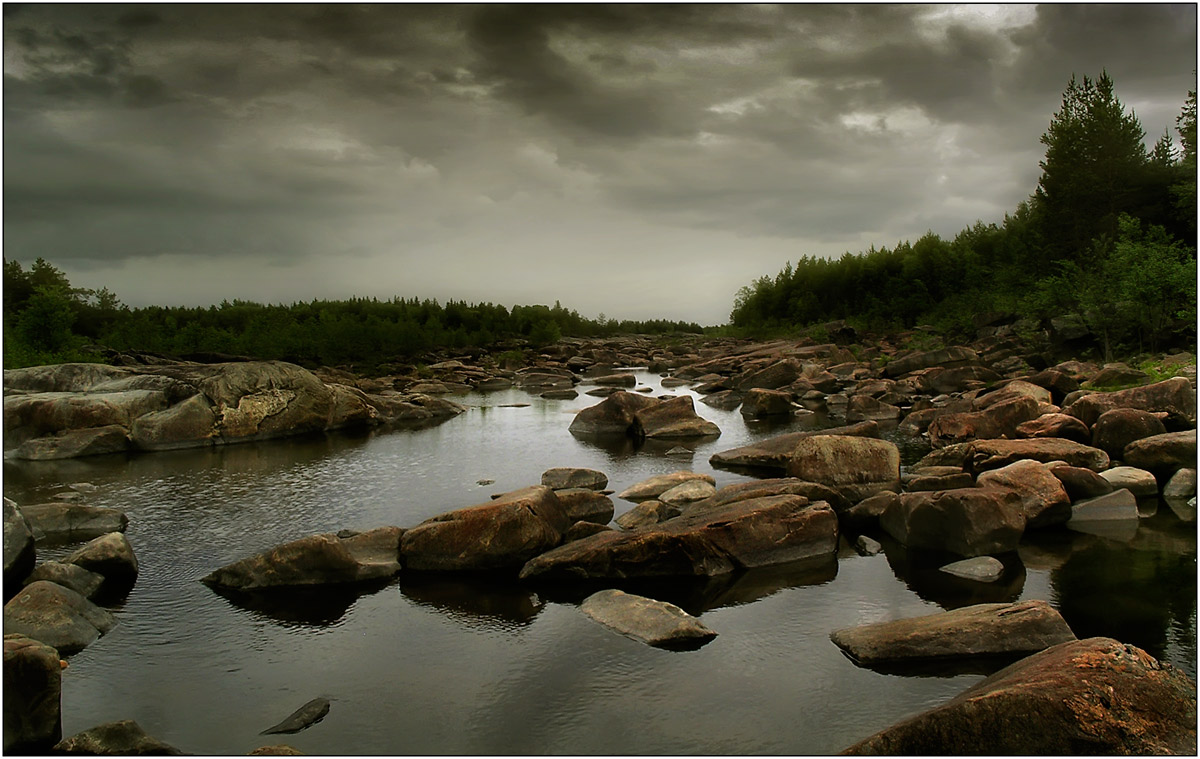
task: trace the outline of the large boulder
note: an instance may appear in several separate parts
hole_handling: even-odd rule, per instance
[[[1030,398],[1040,405],[1051,403],[1052,396],[1049,390],[1038,385],[1020,380],[1013,380],[990,392],[977,396],[972,402],[973,409],[978,410],[986,409],[996,405],[1024,398]]]
[[[521,579],[566,580],[604,579],[609,580],[636,577],[692,577],[721,575],[740,570],[836,553],[838,538],[837,519],[831,507],[824,503],[811,503],[802,496],[784,495],[743,500],[706,509],[689,509],[687,513],[656,525],[629,532],[603,532],[562,546],[530,560],[520,572]]]
[[[1107,494],[1113,491],[1112,485],[1098,473],[1090,469],[1070,466],[1063,464],[1049,464],[1049,470],[1062,484],[1072,502]]]
[[[4,605],[4,633],[18,633],[37,640],[58,650],[60,654],[68,655],[80,651],[112,628],[116,621],[110,614],[74,591],[47,581],[36,581],[21,590]]]
[[[398,527],[383,527],[342,538],[334,534],[314,535],[279,545],[263,553],[237,561],[216,570],[200,580],[211,586],[243,591],[277,588],[366,582],[390,577],[400,572],[399,552],[402,529]]]
[[[130,448],[129,434],[124,426],[115,424],[103,426],[78,429],[66,429],[47,436],[27,440],[17,447],[13,454],[15,458],[26,460],[46,461],[123,452]]]
[[[135,419],[141,415],[166,408],[168,404],[167,396],[162,392],[153,390],[128,390],[116,392],[88,392],[85,387],[73,392],[58,392],[6,395],[4,402],[5,448],[11,448],[33,438],[49,436],[68,431],[117,426],[127,430]]]
[[[831,634],[832,641],[856,661],[863,664],[1038,652],[1056,644],[1077,639],[1061,615],[1045,601],[1034,600],[1015,603],[995,603],[974,605],[929,615],[872,624],[838,630]]]
[[[557,546],[571,524],[553,490],[542,486],[533,486],[505,494],[490,502],[449,512],[426,520],[405,532],[401,541],[401,552],[407,569],[459,571],[471,570],[518,569],[530,559]]]
[[[759,369],[753,369],[733,378],[732,382],[734,389],[746,391],[757,389],[768,389],[773,390],[785,387],[796,381],[802,375],[803,367],[800,362],[793,359],[784,359]]]
[[[883,370],[884,374],[889,377],[896,377],[925,368],[934,367],[954,368],[978,363],[978,355],[974,350],[961,346],[951,346],[946,348],[929,351],[914,353],[890,360]]]
[[[61,739],[61,670],[59,652],[51,646],[18,633],[7,633],[3,639],[3,749],[5,754],[44,754]]]
[[[1196,755],[1196,686],[1184,673],[1137,648],[1103,637],[1061,643],[1014,663],[975,685],[947,703],[892,726],[844,750],[846,754],[895,755],[965,755],[983,752],[996,755],[1060,755],[1171,754]]]
[[[816,430],[787,433],[736,448],[716,453],[710,457],[710,463],[717,466],[728,466],[770,470],[781,472],[785,471],[799,441],[816,435],[829,434],[870,437],[878,437],[880,428],[876,421],[865,421],[851,425],[821,430]]]
[[[1121,454],[1125,463],[1160,474],[1170,474],[1181,468],[1194,466],[1197,459],[1197,430],[1191,429],[1151,436],[1129,443]]]
[[[816,435],[799,440],[788,463],[787,476],[827,485],[843,494],[848,500],[855,502],[883,490],[900,490],[900,455],[897,446],[892,442],[877,439],[844,435]]]
[[[1059,438],[1035,438],[1031,439],[1006,440],[1002,439],[972,441],[965,450],[964,466],[976,473],[1002,467],[1023,459],[1030,459],[1044,463],[1062,462],[1072,466],[1083,467],[1098,472],[1108,468],[1111,459],[1102,450]]]
[[[602,472],[593,469],[573,467],[558,467],[543,471],[540,484],[555,490],[581,488],[599,491],[608,486],[608,477]]]
[[[128,524],[128,517],[120,510],[83,505],[78,503],[58,501],[29,505],[22,509],[32,530],[35,541],[42,543],[66,543],[90,540],[112,532],[123,532]]]
[[[132,755],[183,755],[180,750],[146,733],[135,720],[123,720],[117,722],[101,724],[63,740],[53,747],[53,752],[60,754],[109,755],[127,756]]]
[[[568,522],[573,523],[581,521],[603,524],[607,524],[613,517],[615,508],[612,500],[606,495],[598,491],[585,488],[569,488],[555,491],[561,508]]]
[[[988,487],[972,487],[941,491],[906,493],[889,503],[879,517],[880,526],[895,539],[909,548],[947,552],[966,557],[997,554],[1015,550],[1026,525],[1020,495],[1006,488]]]
[[[1001,379],[1001,375],[990,369],[980,366],[964,366],[952,368],[934,368],[920,376],[920,382],[923,387],[936,393],[952,393],[961,391],[973,386],[994,382]]]
[[[1020,498],[1027,528],[1044,527],[1064,523],[1071,518],[1071,499],[1061,481],[1045,464],[1031,460],[1020,460],[1004,467],[983,472],[977,477],[977,484],[981,487],[992,486],[1006,488],[1015,492]]]
[[[714,638],[717,634],[692,616],[673,604],[613,589],[606,589],[593,594],[584,600],[581,606],[582,611],[590,617],[608,627],[652,646],[668,648],[694,648]]]
[[[1113,459],[1120,459],[1127,444],[1143,438],[1166,433],[1166,429],[1159,415],[1144,410],[1129,408],[1116,408],[1105,412],[1099,416],[1092,429],[1092,439],[1088,441],[1091,445],[1104,451]]]
[[[198,393],[164,410],[143,415],[133,422],[130,435],[135,445],[142,450],[155,451],[210,446],[219,442],[217,431],[217,415],[213,405],[203,394]]]
[[[942,448],[949,445],[975,439],[991,439],[1017,436],[1017,430],[1020,425],[1041,416],[1039,401],[1027,396],[1019,395],[975,411],[944,414],[933,419],[928,428],[930,443],[934,448]]]
[[[3,583],[7,596],[21,585],[21,581],[33,570],[36,560],[35,540],[31,526],[16,503],[8,498],[3,498]]]
[[[1075,417],[1059,413],[1045,413],[1034,419],[1018,424],[1016,430],[1017,436],[1024,438],[1061,438],[1084,444],[1089,444],[1093,442],[1092,433],[1082,421]]]
[[[746,392],[741,405],[741,413],[743,417],[754,419],[778,416],[788,416],[794,413],[795,408],[792,403],[791,393],[784,391],[756,388]]]
[[[598,404],[581,410],[574,418],[568,430],[574,435],[588,437],[626,436],[634,424],[635,412],[657,405],[659,401],[636,393],[618,391],[611,394]]]
[[[1131,408],[1154,412],[1167,412],[1168,428],[1194,427],[1196,420],[1196,391],[1185,377],[1176,377],[1161,382],[1114,392],[1089,393],[1077,399],[1064,409],[1064,413],[1076,416],[1090,426],[1094,425],[1104,412],[1116,408]]]
[[[104,577],[103,589],[107,592],[122,592],[132,588],[136,581],[139,569],[138,562],[127,536],[120,532],[111,532],[93,539],[61,560],[65,563],[74,564]]]
[[[634,415],[634,421],[630,431],[634,438],[669,439],[718,436],[722,433],[717,425],[698,416],[695,411],[691,395],[682,395],[639,410]]]

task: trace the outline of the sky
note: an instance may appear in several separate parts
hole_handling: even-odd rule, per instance
[[[27,264],[43,256],[80,287],[108,287],[127,305],[207,305],[234,298],[268,303],[393,296],[514,304],[561,304],[587,317],[726,323],[737,289],[803,256],[835,257],[936,233],[948,239],[977,221],[999,222],[1035,189],[1045,148],[1039,143],[1071,77],[1112,75],[1119,99],[1138,116],[1150,145],[1174,122],[1196,78],[1196,4],[907,5],[605,5],[4,4],[3,256]]]

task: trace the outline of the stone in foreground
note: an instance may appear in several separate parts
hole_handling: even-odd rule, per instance
[[[693,648],[706,643],[717,635],[694,617],[672,604],[612,589],[597,592],[583,601],[581,608],[588,616],[610,628],[653,646],[668,648]]]
[[[900,455],[897,446],[892,442],[871,438],[843,435],[818,435],[798,440],[788,464],[787,475],[826,485],[840,492],[853,503],[883,490],[896,491],[900,490]]]
[[[183,755],[182,751],[147,734],[135,720],[123,720],[118,722],[102,724],[72,736],[56,744],[52,749],[53,753],[100,755]]]
[[[111,614],[74,591],[47,581],[37,581],[25,587],[4,605],[4,629],[6,633],[19,633],[53,647],[64,655],[76,653],[92,643],[114,626],[115,620]]]
[[[1067,755],[1196,755],[1196,685],[1185,675],[1167,663],[1161,663],[1139,648],[1106,638],[1093,638],[1063,643],[1019,661],[989,677],[943,705],[896,724],[842,751],[846,755]]]
[[[4,727],[3,748],[5,754],[22,753],[44,753],[61,739],[61,670],[59,654],[55,648],[21,634],[4,634],[3,647],[3,723]]]
[[[283,544],[255,556],[240,560],[212,572],[200,580],[208,585],[242,591],[361,582],[389,577],[400,571],[399,546],[403,529],[396,527],[382,527],[345,538],[332,534],[313,535]]]
[[[1075,640],[1075,636],[1057,611],[1044,601],[1036,600],[1009,604],[1000,603],[975,605],[935,614],[838,630],[831,634],[831,641],[861,664],[1011,654],[1036,652],[1066,641]]]

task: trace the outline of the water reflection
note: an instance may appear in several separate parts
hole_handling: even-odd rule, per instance
[[[262,591],[243,592],[220,588],[212,588],[213,592],[225,599],[232,605],[249,612],[254,616],[290,628],[321,628],[333,626],[339,623],[359,598],[379,591],[391,584],[390,579],[376,582],[327,586],[316,588],[285,588]]]
[[[960,560],[959,556],[936,552],[910,550],[886,534],[880,534],[875,536],[883,546],[887,561],[898,579],[921,598],[948,610],[981,603],[1006,603],[1018,600],[1024,588],[1027,573],[1018,553],[1012,552],[994,556],[1004,564],[1004,570],[999,579],[992,582],[981,582],[955,576],[939,570],[942,566]]]
[[[516,626],[528,625],[546,606],[538,594],[512,580],[506,580],[484,575],[406,572],[401,575],[398,588],[405,597],[421,605],[438,610],[473,627],[506,629]]]
[[[989,676],[1029,654],[1023,653],[985,656],[959,657],[914,661],[880,662],[866,664],[854,661],[852,657],[846,656],[858,666],[881,674],[902,677],[937,678],[951,678],[963,675],[976,675]]]

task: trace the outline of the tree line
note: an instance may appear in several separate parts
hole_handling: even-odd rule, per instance
[[[1156,350],[1169,344],[1195,345],[1196,294],[1196,92],[1189,92],[1176,123],[1179,146],[1168,131],[1147,151],[1140,122],[1117,98],[1112,79],[1106,72],[1096,79],[1072,77],[1041,141],[1047,147],[1036,191],[1000,223],[977,222],[948,241],[930,232],[913,243],[905,242],[832,260],[806,256],[786,265],[774,278],[764,276],[738,291],[729,321],[735,328],[749,332],[779,332],[842,318],[862,329],[890,330],[928,323],[951,335],[972,336],[974,316],[983,313],[1000,313],[1044,323],[1065,315],[1081,321],[1095,336],[1107,359],[1115,351]]]
[[[543,346],[565,337],[605,337],[625,333],[656,334],[703,331],[699,324],[659,319],[643,321],[587,318],[560,305],[501,305],[411,298],[326,300],[273,305],[237,300],[207,307],[128,307],[106,288],[97,291],[72,287],[64,273],[40,257],[26,271],[18,261],[4,261],[4,363],[7,368],[71,361],[103,361],[99,348],[123,352],[136,351],[181,358],[203,354],[224,354],[290,361],[304,365],[350,365],[368,371],[383,363],[411,359],[429,350],[483,348],[503,344]]]

